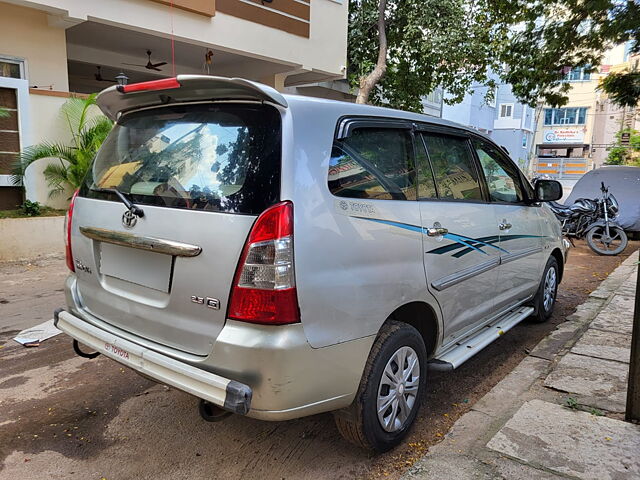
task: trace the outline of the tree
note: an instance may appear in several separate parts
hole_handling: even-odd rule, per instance
[[[606,163],[609,165],[623,165],[640,166],[640,158],[638,154],[640,153],[640,132],[629,128],[626,128],[616,133],[616,144],[609,152]],[[623,145],[623,137],[628,138]]]
[[[604,78],[600,86],[602,90],[606,92],[615,104],[625,107],[635,107],[640,101],[640,72],[633,70],[619,73],[613,73]]]
[[[50,188],[50,196],[56,196],[66,191],[79,188],[97,151],[112,127],[112,122],[106,117],[102,115],[92,116],[91,109],[96,104],[95,99],[97,95],[93,94],[84,99],[73,97],[66,101],[61,108],[61,116],[68,127],[71,134],[71,142],[69,146],[59,142],[44,142],[26,148],[22,151],[14,165],[12,181],[16,185],[20,184],[28,166],[38,160],[46,158],[53,158],[58,159],[59,163],[51,163],[45,167],[43,172]]]
[[[500,72],[501,78],[512,85],[514,94],[522,101],[532,106],[541,98],[548,104],[557,106],[566,105],[571,84],[563,81],[567,73],[574,67],[583,67],[593,72],[600,63],[607,48],[631,40],[637,52],[640,33],[640,3],[636,0],[608,0],[586,1],[564,0],[498,0],[496,7],[508,12],[513,20],[518,23],[518,27],[511,30],[499,53],[500,64],[506,66]],[[639,99],[638,77],[626,77],[621,81],[619,76],[613,76],[602,86],[618,104],[636,105]],[[628,85],[635,85],[634,89]]]
[[[582,67],[591,72],[599,65],[607,48],[630,40],[634,42],[632,50],[639,51],[638,39],[640,35],[640,3],[636,0],[599,0],[595,1],[551,0],[350,0],[349,27],[348,78],[352,88],[360,87],[359,102],[386,105],[409,110],[422,111],[421,98],[440,86],[448,93],[448,103],[457,103],[478,83],[489,87],[490,93],[495,82],[487,76],[491,71],[504,82],[512,85],[513,92],[520,101],[534,107],[539,99],[553,106],[566,105],[571,84],[563,80],[572,68]],[[628,72],[612,77],[602,86],[617,103],[630,105],[637,105],[640,90],[638,73]]]
[[[495,52],[505,35],[511,19],[493,6],[493,2],[486,0],[467,1],[463,0],[350,0],[349,26],[348,77],[351,86],[360,89],[357,101],[422,112],[421,99],[438,87],[442,87],[449,93],[451,102],[460,101],[475,83],[483,83],[492,88],[494,82],[487,77],[489,70],[497,67]]]

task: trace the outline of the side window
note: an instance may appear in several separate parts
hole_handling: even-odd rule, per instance
[[[519,203],[525,199],[519,174],[516,166],[499,152],[496,148],[489,144],[476,139],[474,139],[473,144],[479,158],[481,167],[485,176],[491,200],[496,202]]]
[[[408,130],[379,128],[358,128],[347,138],[334,143],[329,166],[328,183],[330,191],[336,196],[356,198],[408,200],[417,200],[416,178],[411,137]]]
[[[416,139],[416,159],[418,178],[418,200],[433,199],[437,199],[437,192],[433,172],[423,143],[418,136]]]
[[[435,176],[435,181],[439,200],[468,200],[483,201],[477,170],[468,143],[468,139],[458,137],[424,133],[422,134]]]

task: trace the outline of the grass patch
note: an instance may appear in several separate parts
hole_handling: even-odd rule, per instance
[[[26,215],[22,209],[14,209],[10,210],[0,210],[0,219],[13,218],[37,218],[33,216]],[[56,209],[48,207],[41,207],[40,213],[37,217],[46,217],[63,216],[66,214],[66,210]]]

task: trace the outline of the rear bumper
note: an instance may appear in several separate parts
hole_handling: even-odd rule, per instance
[[[99,328],[63,310],[56,314],[54,320],[56,327],[81,343],[161,383],[169,385],[194,395],[232,412],[244,415],[248,413],[251,407],[252,389],[246,385],[189,365],[136,344]]]
[[[197,356],[173,349],[115,327],[85,310],[77,292],[75,275],[70,275],[66,281],[67,311],[59,314],[58,327],[80,342],[158,381],[178,388],[221,407],[253,418],[272,421],[287,420],[343,408],[349,405],[354,399],[375,335],[351,340],[320,348],[314,348],[308,343],[302,323],[277,326],[261,325],[229,320],[213,343],[211,352],[206,356]],[[129,353],[129,361],[118,352],[105,344],[113,345]],[[247,388],[250,396],[246,398]]]

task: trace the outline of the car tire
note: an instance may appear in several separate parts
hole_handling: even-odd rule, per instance
[[[535,308],[534,312],[530,318],[535,322],[540,323],[546,322],[552,315],[556,301],[559,278],[559,266],[555,257],[551,256],[547,261],[538,291],[531,304]]]
[[[350,442],[365,449],[384,453],[399,444],[409,431],[419,410],[426,383],[427,365],[426,361],[427,355],[423,339],[417,330],[410,325],[389,319],[383,326],[376,339],[369,355],[356,396],[350,407],[334,413],[336,425],[342,436]],[[403,362],[403,376],[399,379],[394,375],[399,371],[398,361]]]

